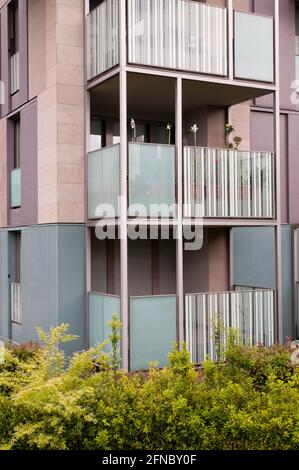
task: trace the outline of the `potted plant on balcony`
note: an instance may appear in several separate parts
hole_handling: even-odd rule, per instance
[[[234,128],[231,124],[227,123],[226,125],[225,123],[225,137],[226,143],[225,148],[228,150],[237,150],[239,147],[242,141],[242,140],[241,136],[234,136],[234,137],[231,143],[230,138],[230,137],[232,133],[235,129]]]

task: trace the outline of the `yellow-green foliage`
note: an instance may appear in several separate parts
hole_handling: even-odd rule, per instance
[[[148,373],[127,374],[117,369],[119,362],[119,321],[113,316],[110,339],[113,351],[106,353],[104,349],[106,343],[85,352],[74,354],[67,364],[59,345],[73,338],[67,334],[67,324],[53,328],[49,334],[39,332],[43,347],[33,349],[30,353],[20,356],[10,349],[5,351],[4,360],[0,366],[0,447],[7,449],[142,449],[152,450],[190,449],[194,450],[209,449],[299,449],[299,373],[289,365],[289,349],[280,346],[247,348],[240,346],[235,341],[229,341],[224,360],[216,365],[207,359],[201,371],[196,371],[190,362],[189,354],[184,345],[180,352],[176,344],[169,355],[169,367],[160,371],[154,363]]]

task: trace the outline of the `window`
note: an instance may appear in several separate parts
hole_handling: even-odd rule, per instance
[[[102,120],[95,118],[91,118],[90,127],[90,151],[94,151],[100,149],[105,146],[105,124]]]
[[[11,265],[11,321],[18,324],[22,324],[21,313],[21,232],[14,232],[12,235]]]
[[[20,168],[20,118],[17,118],[14,122],[14,129],[13,134],[14,144],[14,169],[16,169]]]
[[[9,44],[10,66],[10,91],[11,95],[15,93],[19,90],[20,83],[19,82],[20,78],[19,65],[19,15],[18,0],[14,0],[14,1],[10,3],[9,12]]]
[[[115,144],[119,144],[120,142],[120,126],[119,122],[114,121],[116,122],[113,123],[113,145]]]
[[[147,124],[143,123],[135,123],[135,127],[133,129],[130,125],[130,138],[129,140],[133,142],[146,143],[150,142],[149,135],[149,127]]]
[[[19,51],[19,15],[18,0],[16,0],[11,3],[10,10],[10,55],[12,56]]]
[[[11,208],[19,208],[21,205],[21,170],[20,166],[21,162],[20,139],[20,120],[19,116],[12,121],[13,129],[11,139],[13,148],[12,149],[13,154],[12,157],[12,161],[8,163],[11,168],[10,176],[11,196]]]

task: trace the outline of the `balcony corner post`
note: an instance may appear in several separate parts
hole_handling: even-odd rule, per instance
[[[119,90],[120,108],[120,200],[119,214],[120,220],[120,290],[121,298],[120,317],[122,324],[121,351],[122,363],[122,368],[127,371],[129,370],[129,309],[128,286],[128,248],[127,225],[127,82],[126,59],[126,0],[120,0],[119,5],[119,40],[120,52],[119,56],[120,70]]]
[[[274,146],[276,158],[276,205],[277,209],[276,240],[276,278],[277,300],[277,336],[280,343],[283,343],[283,311],[282,288],[282,258],[281,235],[281,211],[280,190],[281,186],[280,169],[280,81],[279,74],[280,76],[279,42],[279,0],[274,0],[275,20],[275,34],[274,39],[275,61],[275,80],[274,103]]]
[[[228,20],[228,68],[229,80],[233,80],[234,78],[234,19],[233,4],[233,0],[227,0]]]
[[[183,275],[183,256],[184,252],[183,245],[184,241],[183,240],[183,161],[182,122],[182,79],[177,77],[176,86],[176,153],[177,157],[176,159],[177,181],[177,238],[176,242],[177,246],[176,253],[177,262],[176,266],[177,312],[177,322],[178,330],[177,335],[180,346],[184,341],[184,298]]]

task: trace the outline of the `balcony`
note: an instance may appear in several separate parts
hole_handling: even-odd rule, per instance
[[[253,345],[261,343],[267,346],[273,345],[275,341],[275,324],[276,320],[275,297],[275,290],[241,290],[231,292],[190,294],[185,296],[185,320],[186,342],[191,354],[191,358],[193,362],[199,364],[203,362],[208,354],[214,361],[217,355],[216,346],[214,338],[214,330],[216,322],[220,320],[223,329],[223,333],[221,341],[224,343],[226,334],[225,329],[229,327],[238,329],[245,344]]]
[[[19,52],[16,52],[15,54],[11,56],[11,64],[10,68],[11,80],[11,91],[10,89],[11,94],[12,94],[16,93],[19,89],[20,72],[19,69]]]
[[[150,144],[137,143],[133,142],[129,144],[129,207],[128,216],[136,216],[136,211],[140,211],[142,204],[145,218],[149,214],[153,217],[159,216],[168,218],[171,214],[170,206],[174,205],[176,201],[175,192],[175,146],[170,145]]]
[[[234,78],[269,83],[274,83],[274,21],[272,17],[250,13],[234,11],[234,23],[233,37],[229,37],[228,22],[228,12],[226,8],[214,6],[191,0],[157,0],[153,1],[137,0],[127,0],[127,60],[129,64],[170,69],[222,77],[228,77],[228,44],[233,43],[233,62]],[[87,80],[90,80],[119,64],[119,8],[117,0],[105,0],[87,16]]]
[[[87,23],[86,27],[87,31],[87,80],[89,80],[111,68],[117,65],[119,61],[118,17],[118,0],[105,0],[87,16]]]
[[[21,168],[17,168],[11,171],[11,204],[11,208],[16,208],[21,206]]]
[[[191,147],[184,147],[184,217],[195,217],[198,212],[204,217],[211,218],[251,218],[270,219],[275,218],[275,157],[273,153],[251,152],[244,152],[233,150]]]
[[[275,339],[276,309],[275,305],[276,291],[268,289],[260,290],[242,290],[229,292],[189,294],[185,294],[185,329],[187,346],[190,351],[192,363],[201,364],[207,356],[217,360],[217,348],[214,337],[214,329],[217,321],[221,322],[222,331],[221,342],[224,346],[227,335],[227,328],[233,328],[237,329],[244,343],[252,346],[260,343],[266,346],[274,345]],[[176,301],[176,295],[130,297],[130,370],[147,369],[150,362],[158,362],[161,367],[167,366],[168,354],[177,338]],[[90,292],[89,297],[89,344],[91,348],[108,338],[110,331],[108,324],[112,317],[113,313],[120,315],[120,296]],[[19,321],[20,303],[20,295],[14,297],[15,313],[15,321]]]
[[[88,166],[87,170],[88,176],[88,218],[91,219],[99,218],[102,214],[102,212],[97,213],[97,209],[99,205],[107,206],[108,215],[106,216],[113,218],[118,216],[118,198],[120,189],[119,186],[119,144],[93,151],[88,154]]]

